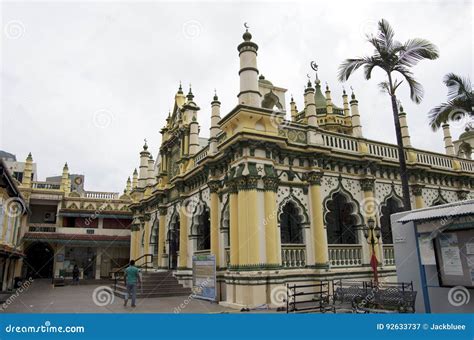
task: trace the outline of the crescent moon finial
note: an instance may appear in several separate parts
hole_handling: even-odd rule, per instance
[[[244,24],[244,26],[248,32],[249,27],[246,21]]]
[[[315,61],[311,61],[310,65],[313,70],[317,72],[318,70],[318,66]]]

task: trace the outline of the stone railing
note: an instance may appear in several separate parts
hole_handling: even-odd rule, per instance
[[[110,192],[100,192],[90,191],[86,191],[84,192],[84,196],[85,198],[98,199],[117,199],[119,198],[119,194],[118,193]]]
[[[60,184],[55,183],[43,182],[37,181],[33,181],[32,184],[32,188],[34,189],[38,189],[55,190],[59,190],[60,188]]]
[[[209,148],[210,147],[206,146],[197,153],[194,157],[195,163],[198,163],[208,155]]]
[[[460,160],[461,170],[470,172],[474,172],[474,160]]]
[[[395,256],[394,249],[393,245],[383,245],[383,264],[387,266],[391,266],[395,265]]]
[[[417,150],[417,162],[421,164],[439,168],[452,169],[453,165],[452,163],[453,159],[452,157],[445,155],[428,152]]]
[[[325,146],[341,150],[353,152],[358,152],[359,150],[357,139],[333,134],[322,133],[323,142]]]
[[[371,155],[380,157],[393,160],[397,160],[397,162],[399,158],[397,146],[393,146],[382,144],[375,142],[367,142],[368,152]]]
[[[306,252],[305,245],[295,244],[282,244],[281,249],[282,266],[285,268],[300,268],[306,266]]]
[[[345,267],[360,266],[362,263],[362,245],[353,244],[341,244],[339,245],[329,245],[329,259],[331,267]]]

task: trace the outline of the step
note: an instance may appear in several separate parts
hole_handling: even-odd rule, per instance
[[[188,292],[174,292],[170,293],[166,292],[143,293],[137,292],[137,298],[148,298],[165,297],[184,296],[188,296],[192,294],[191,290]],[[114,295],[120,298],[124,299],[126,293],[124,292],[114,291]]]
[[[144,288],[139,287],[138,286],[137,291],[178,291],[185,289],[190,290],[189,288],[186,288],[180,285],[175,285],[177,286],[160,287],[162,286],[148,287],[142,287]],[[118,286],[117,285],[116,290],[122,291],[126,291],[127,290],[125,286]]]

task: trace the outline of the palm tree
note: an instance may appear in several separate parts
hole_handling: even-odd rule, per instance
[[[437,130],[442,124],[449,121],[453,121],[465,118],[474,118],[473,107],[474,103],[473,90],[469,77],[463,78],[453,73],[448,73],[443,80],[444,84],[448,87],[448,101],[437,106],[430,110],[429,114],[430,124],[433,130]],[[472,128],[468,126],[465,128]]]
[[[423,97],[423,88],[421,84],[414,79],[414,75],[410,69],[420,61],[424,59],[435,60],[439,55],[437,47],[433,44],[425,39],[415,38],[402,43],[394,39],[394,31],[388,22],[384,18],[378,22],[378,29],[376,35],[367,35],[368,42],[372,44],[375,49],[374,55],[345,60],[340,66],[338,76],[340,81],[347,81],[354,72],[364,65],[364,75],[367,80],[371,79],[372,71],[376,68],[381,69],[387,76],[387,80],[378,85],[390,95],[396,134],[400,165],[400,173],[402,184],[404,207],[405,210],[411,210],[411,207],[405,156],[402,140],[396,91],[402,83],[403,79],[399,81],[394,77],[397,72],[402,76],[409,86],[411,99],[416,103],[420,103]]]

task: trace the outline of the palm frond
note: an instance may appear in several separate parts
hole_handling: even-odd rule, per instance
[[[366,64],[370,61],[370,57],[361,57],[363,58],[347,59],[339,66],[338,77],[339,81],[343,82],[348,80],[349,78],[357,69]]]
[[[387,20],[383,19],[382,19],[378,22],[378,26],[377,39],[385,51],[389,51],[392,48],[394,40],[393,41],[394,35],[394,31],[393,29]]]
[[[458,98],[458,97],[463,98],[467,100],[472,100],[472,95],[473,89],[469,78],[464,78],[460,76],[453,73],[448,73],[443,79],[443,81],[448,88],[448,100],[452,100]]]
[[[425,59],[433,60],[439,58],[439,52],[437,47],[433,44],[427,40],[418,38],[408,40],[408,41],[399,48],[399,62],[405,66],[410,67],[414,66],[420,61]]]
[[[385,93],[390,94],[390,86],[388,81],[383,81],[378,84],[378,86],[381,92]]]
[[[424,94],[423,86],[417,81],[416,81],[412,72],[407,68],[401,65],[399,65],[394,68],[394,71],[396,71],[403,75],[409,86],[410,90],[410,96],[411,100],[418,104],[421,102]]]

